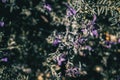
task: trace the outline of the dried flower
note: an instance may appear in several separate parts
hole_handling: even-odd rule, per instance
[[[2,21],[0,21],[0,27],[3,27],[4,26],[4,22]]]

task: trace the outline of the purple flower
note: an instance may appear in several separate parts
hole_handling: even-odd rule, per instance
[[[74,68],[72,69],[73,75],[75,75],[76,76],[80,74],[79,69],[78,68]]]
[[[2,0],[2,3],[6,3],[8,1],[6,0]]]
[[[59,65],[60,67],[63,63],[64,62],[66,61],[65,56],[65,54],[63,54],[57,57],[58,66]]]
[[[59,39],[55,39],[53,42],[53,45],[56,46],[61,42]]]
[[[66,13],[68,17],[76,14],[76,10],[72,8],[68,8]]]
[[[76,49],[77,47],[78,49],[79,43],[78,45],[78,40],[77,42],[73,42],[73,43]]]
[[[3,27],[4,26],[4,22],[2,21],[0,21],[0,27]]]
[[[66,70],[66,75],[70,77],[76,77],[80,75],[80,72],[78,68],[76,67],[72,68]]]
[[[8,61],[8,58],[2,58],[1,61],[6,62]]]
[[[50,5],[49,4],[45,4],[44,7],[46,10],[51,11],[52,9]]]
[[[86,41],[87,41],[87,39],[82,37],[83,38],[79,38],[78,42],[82,44],[83,43]]]
[[[90,51],[93,49],[89,46],[86,46],[85,48]]]
[[[93,30],[92,33],[93,36],[98,37],[98,31],[97,30]]]
[[[105,44],[106,49],[107,48],[111,48],[111,46],[110,42],[106,41]]]
[[[68,3],[63,3],[67,8],[66,13],[68,17],[69,17],[76,14],[77,13],[75,9],[74,10],[71,6],[70,7]]]
[[[118,43],[120,43],[120,37],[118,40]]]

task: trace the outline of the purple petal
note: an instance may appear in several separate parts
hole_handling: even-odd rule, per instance
[[[98,33],[97,30],[93,30],[92,33],[94,36],[98,37]]]
[[[60,42],[60,40],[59,39],[55,39],[53,43],[54,46],[57,46]]]
[[[58,61],[58,65],[61,66],[62,62],[60,61]]]
[[[4,22],[2,21],[0,21],[0,27],[3,27],[4,26]]]
[[[6,62],[8,61],[8,58],[2,58],[1,61]]]
[[[97,18],[95,14],[94,14],[93,18],[93,22],[95,22]]]
[[[108,41],[105,42],[105,47],[107,48],[111,48],[111,43]]]
[[[76,14],[76,10],[72,8],[70,8],[71,13],[74,15]]]
[[[72,16],[71,10],[70,12],[68,9],[66,13],[68,17],[71,16]]]
[[[61,59],[59,60],[58,61],[58,65],[61,66],[62,64],[65,60],[66,59]]]
[[[106,48],[111,48],[111,45],[106,45]]]
[[[90,52],[92,49],[90,46],[86,46],[86,50],[87,48]]]
[[[73,68],[72,71],[74,75],[79,75],[80,73],[78,69],[79,68]]]
[[[44,7],[46,9],[49,11],[53,10],[52,9],[50,5],[49,4],[45,4]]]
[[[59,56],[57,56],[57,61],[59,66],[61,66],[64,61],[66,61],[65,57],[64,59],[65,55],[63,54]]]
[[[76,10],[72,8],[68,8],[66,13],[68,17],[76,14]]]
[[[118,43],[120,43],[120,37],[118,40]]]

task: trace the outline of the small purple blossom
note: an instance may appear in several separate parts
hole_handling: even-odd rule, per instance
[[[4,22],[2,21],[0,21],[0,27],[3,27],[4,26]]]
[[[8,61],[8,58],[2,58],[1,61],[6,62]]]
[[[76,77],[80,75],[80,72],[78,68],[76,67],[68,69],[66,71],[66,76],[72,77]]]
[[[93,36],[98,37],[98,31],[97,30],[93,30],[92,33]]]
[[[82,44],[83,43],[86,41],[87,41],[87,39],[82,37],[83,38],[79,38],[78,42]]]
[[[105,44],[106,49],[107,48],[111,48],[111,46],[110,42],[106,41]]]
[[[60,67],[63,63],[64,62],[66,61],[65,56],[65,54],[63,54],[57,57],[58,66],[59,65]]]
[[[51,11],[52,9],[50,5],[49,4],[45,4],[44,7],[46,10]]]
[[[90,51],[93,49],[89,46],[85,46],[86,49]]]
[[[56,46],[61,42],[59,39],[55,39],[53,42],[53,45]]]
[[[73,74],[77,76],[78,75],[80,75],[79,69],[75,67],[75,68],[72,69]]]
[[[76,10],[72,8],[68,8],[66,13],[68,17],[76,14]]]

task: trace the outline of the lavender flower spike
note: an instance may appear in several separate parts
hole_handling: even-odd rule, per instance
[[[4,26],[4,22],[2,21],[0,21],[0,27],[3,27]]]
[[[1,61],[6,62],[8,61],[8,58],[2,58]]]

